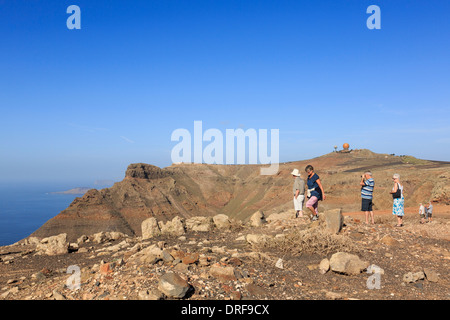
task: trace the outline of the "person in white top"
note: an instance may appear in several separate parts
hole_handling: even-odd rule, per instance
[[[394,180],[394,185],[392,191],[390,192],[393,196],[393,215],[397,215],[397,223],[396,227],[403,227],[404,205],[403,185],[400,182],[400,175],[398,174],[394,174],[392,179]]]
[[[421,203],[420,202],[419,212],[419,216],[420,214],[421,222],[419,223],[424,224],[425,222],[425,208],[423,204]]]
[[[293,203],[294,201],[294,206],[296,213],[296,218],[301,217],[303,217],[303,205],[305,189],[305,183],[303,179],[301,179],[301,174],[300,174],[298,169],[294,169],[291,173],[293,175],[294,179],[293,192],[294,196]]]

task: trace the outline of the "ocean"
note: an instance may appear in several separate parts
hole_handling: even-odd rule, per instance
[[[0,183],[0,246],[9,245],[25,238],[39,228],[47,221],[69,206],[73,200],[82,195],[54,194],[50,192],[66,191],[81,186],[68,183],[63,184],[49,183],[44,183],[22,184],[18,183],[12,184]]]

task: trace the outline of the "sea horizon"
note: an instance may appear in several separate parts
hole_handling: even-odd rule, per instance
[[[77,197],[81,197],[83,194],[59,194],[54,192],[66,191],[78,187],[85,187],[101,189],[106,186],[96,186],[92,184],[79,182],[16,182],[12,183],[0,182],[0,246],[4,246],[13,244],[27,237],[42,226],[42,225],[68,207],[73,200]]]

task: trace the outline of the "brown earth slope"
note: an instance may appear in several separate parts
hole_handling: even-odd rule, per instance
[[[389,194],[392,182],[391,178],[394,173],[399,173],[405,188],[406,206],[415,207],[420,202],[431,200],[439,204],[450,203],[450,189],[447,182],[450,176],[450,163],[422,160],[411,157],[378,154],[365,149],[344,153],[332,153],[313,159],[280,164],[279,171],[275,176],[260,176],[260,165],[230,165],[178,164],[165,168],[161,168],[147,164],[132,164],[127,168],[124,180],[115,184],[110,188],[100,190],[92,189],[83,196],[74,200],[69,207],[53,218],[31,235],[38,237],[45,237],[67,232],[69,241],[73,241],[83,234],[92,234],[102,231],[117,231],[133,236],[141,236],[141,221],[152,216],[166,222],[176,216],[187,218],[200,215],[209,216],[221,213],[240,220],[247,221],[251,214],[258,210],[263,210],[269,214],[283,211],[292,207],[292,169],[297,168],[302,172],[307,164],[313,165],[322,180],[327,198],[319,204],[320,210],[339,208],[345,213],[360,210],[360,175],[367,170],[372,170],[376,184],[374,196],[375,210],[388,210],[392,204],[392,198]]]

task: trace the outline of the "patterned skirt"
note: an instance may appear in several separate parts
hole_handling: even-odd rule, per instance
[[[392,214],[395,215],[400,216],[404,216],[404,197],[400,198],[393,199],[393,209]]]

